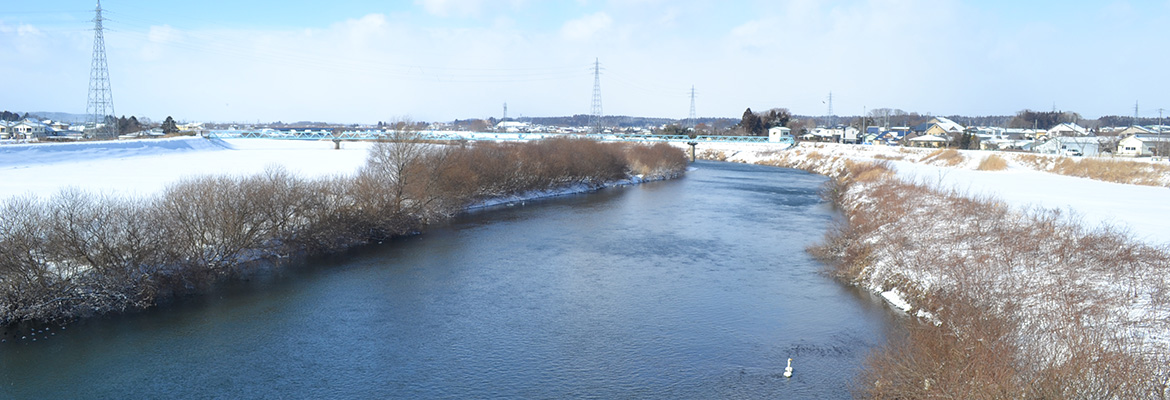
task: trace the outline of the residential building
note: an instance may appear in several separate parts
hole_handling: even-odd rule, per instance
[[[1055,136],[1040,144],[1033,146],[1032,151],[1038,153],[1069,156],[1096,156],[1100,155],[1101,145],[1100,137],[1092,136],[1077,137],[1067,136]]]
[[[1048,137],[1060,137],[1083,136],[1089,135],[1088,129],[1082,127],[1075,123],[1061,123],[1047,130]]]
[[[773,127],[768,130],[769,142],[783,142],[787,137],[790,141],[792,137],[791,133],[791,129],[786,127],[776,126],[778,127]]]
[[[908,142],[912,147],[926,147],[933,148],[944,147],[949,142],[949,138],[933,135],[924,135],[915,137],[909,139]]]
[[[1132,135],[1121,139],[1118,143],[1116,154],[1119,156],[1129,156],[1133,157],[1146,156],[1152,156],[1165,157],[1170,155],[1170,136],[1154,135]]]

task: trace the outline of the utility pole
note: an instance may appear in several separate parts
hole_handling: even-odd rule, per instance
[[[87,104],[87,110],[88,118],[87,129],[92,128],[98,136],[114,137],[118,134],[116,115],[114,110],[105,49],[102,10],[98,0],[94,19],[95,29],[89,86],[89,92]],[[113,117],[113,121],[106,120]],[[104,127],[98,128],[103,123]]]
[[[602,133],[602,102],[600,82],[600,71],[599,60],[595,58],[594,71],[595,80],[594,84],[591,108],[592,121],[594,133],[598,134]]]

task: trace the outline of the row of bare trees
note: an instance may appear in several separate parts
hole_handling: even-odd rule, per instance
[[[932,398],[1035,398],[1154,399],[1170,397],[1170,341],[1164,337],[1170,322],[1170,248],[1146,245],[1111,227],[1087,228],[1058,210],[1017,210],[992,200],[978,199],[896,179],[885,163],[851,163],[826,191],[849,219],[811,252],[832,262],[836,276],[863,286],[903,292],[928,318],[911,326],[906,337],[897,337],[870,356],[858,387],[860,396],[881,399]]]
[[[364,167],[352,176],[305,179],[276,167],[254,176],[207,176],[183,180],[153,198],[130,198],[96,195],[69,188],[48,199],[17,197],[0,204],[0,326],[23,321],[51,322],[104,313],[146,308],[179,293],[196,293],[217,281],[234,276],[257,264],[275,265],[291,257],[328,252],[419,231],[429,223],[454,215],[473,203],[494,197],[582,184],[593,187],[634,174],[665,178],[683,174],[687,162],[683,151],[665,144],[655,146],[612,144],[570,139],[550,139],[528,143],[435,144],[406,135],[374,144]]]

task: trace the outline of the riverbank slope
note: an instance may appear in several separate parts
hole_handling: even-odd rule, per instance
[[[824,144],[804,144],[791,150],[707,149],[706,157],[806,169],[835,178],[826,192],[848,220],[811,251],[835,265],[832,272],[841,279],[880,294],[893,305],[924,320],[912,326],[906,340],[895,340],[871,357],[859,391],[870,397],[928,397],[947,393],[958,397],[1012,397],[1024,392],[1039,398],[1148,398],[1168,395],[1170,342],[1170,260],[1165,227],[1166,187],[1127,185],[1050,174],[1015,165],[1000,171],[978,171],[988,153],[941,152]],[[1137,208],[1136,214],[1116,211]]]

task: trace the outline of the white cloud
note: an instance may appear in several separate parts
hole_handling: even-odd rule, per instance
[[[148,40],[153,43],[165,43],[173,41],[178,37],[179,33],[176,29],[168,25],[163,25],[161,26],[151,26],[147,35]]]
[[[458,16],[473,16],[479,14],[484,0],[415,0],[415,4],[423,7],[430,14],[441,17]]]
[[[609,15],[604,12],[599,12],[594,14],[589,15],[576,19],[568,21],[562,26],[561,31],[562,37],[572,40],[588,40],[598,33],[610,28],[613,24],[613,20]]]

